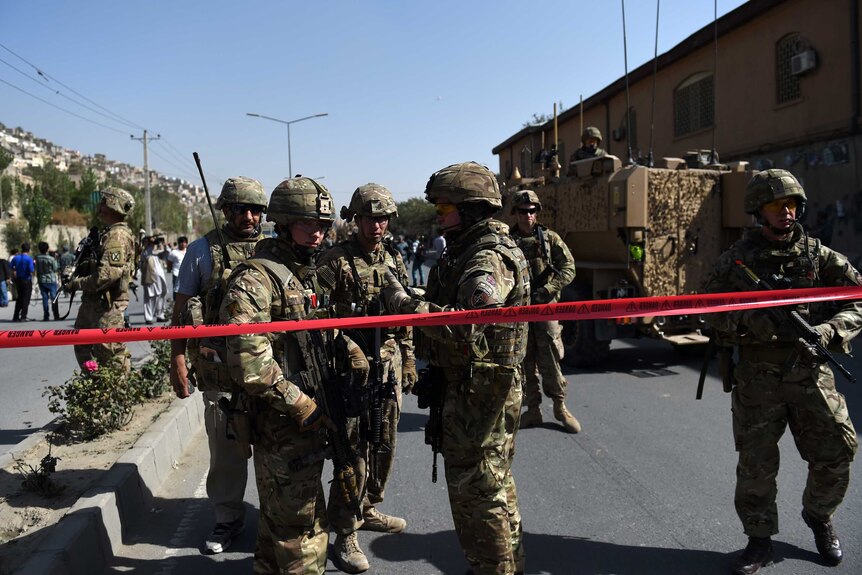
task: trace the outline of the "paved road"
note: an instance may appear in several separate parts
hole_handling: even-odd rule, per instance
[[[58,385],[66,381],[78,367],[73,351],[69,346],[8,349],[0,350],[0,368],[3,372],[0,382],[0,405],[5,406],[0,412],[0,453],[5,453],[12,447],[53,420],[55,416],[48,411],[48,398],[41,396],[47,386]],[[73,328],[80,298],[79,293],[66,320],[60,321],[29,321],[25,323],[13,323],[14,301],[8,307],[0,308],[0,330],[60,329]],[[143,324],[143,295],[139,303],[132,297],[130,308],[130,320],[134,326]],[[135,359],[143,357],[150,352],[147,342],[133,342],[127,344]],[[28,314],[30,319],[41,319],[43,315],[41,297],[33,296]],[[60,296],[60,313],[64,315],[69,308],[68,296]]]
[[[735,458],[732,446],[729,403],[713,370],[703,402],[694,400],[699,358],[683,356],[654,341],[615,344],[608,370],[569,372],[569,406],[585,425],[581,435],[564,435],[555,423],[519,432],[515,470],[525,530],[527,573],[572,574],[722,574],[745,541],[732,505]],[[188,575],[250,573],[258,497],[252,484],[246,492],[248,529],[227,553],[215,557],[201,554],[202,542],[212,524],[212,515],[205,498],[206,445],[201,435],[157,497],[157,505],[143,530],[129,535],[121,555],[106,573],[177,574]],[[430,483],[430,452],[423,442],[424,415],[408,397],[399,430],[398,458],[383,510],[402,514],[408,521],[408,531],[398,535],[360,534],[360,540],[372,563],[371,574],[461,574],[467,569],[453,532],[444,485]],[[835,521],[848,557],[837,569],[819,563],[810,532],[798,516],[806,468],[787,436],[782,442],[783,467],[779,476],[780,535],[776,539],[777,564],[764,574],[862,574],[862,492],[857,468],[846,501]],[[842,385],[852,412],[862,418],[862,386]],[[856,373],[862,373],[862,361],[847,362]],[[547,403],[543,405],[546,418],[551,414]]]

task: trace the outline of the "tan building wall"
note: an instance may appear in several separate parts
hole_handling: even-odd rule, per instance
[[[686,151],[713,148],[713,141],[722,161],[749,160],[755,168],[777,167],[790,170],[802,181],[809,196],[809,225],[814,225],[817,210],[828,210],[835,223],[834,248],[858,254],[862,224],[862,176],[859,169],[862,158],[862,136],[859,131],[860,87],[859,6],[855,0],[751,0],[718,20],[719,37],[717,67],[712,25],[703,28],[658,58],[653,145],[653,158],[682,157]],[[583,101],[583,126],[598,126],[604,137],[602,148],[626,161],[630,135],[635,160],[645,161],[649,150],[654,64],[651,60],[629,74],[629,99],[633,112],[632,135],[625,134],[626,97],[623,78]],[[695,74],[714,74],[714,122],[694,132],[675,135],[675,91]],[[521,158],[540,153],[543,132],[547,151],[553,142],[553,122],[523,129],[492,150],[500,157],[500,174],[509,180],[516,164],[523,177],[542,175],[541,165]],[[777,102],[777,46],[788,34],[798,34],[802,44],[816,52],[817,67],[799,76],[799,96],[786,103]],[[581,111],[577,105],[557,118],[563,168],[580,143]]]

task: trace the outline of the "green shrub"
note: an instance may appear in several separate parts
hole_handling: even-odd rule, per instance
[[[169,340],[150,341],[152,355],[131,373],[127,373],[122,365],[114,362],[99,366],[95,361],[85,362],[83,371],[74,371],[72,378],[58,386],[49,386],[43,394],[49,397],[48,411],[64,418],[63,432],[69,440],[86,441],[121,428],[128,424],[131,419],[134,406],[162,395],[169,389],[169,373],[171,345]]]

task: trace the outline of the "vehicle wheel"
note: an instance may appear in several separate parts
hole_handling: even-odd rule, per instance
[[[591,367],[604,363],[609,355],[610,341],[600,341],[595,338],[595,320],[582,320],[580,321],[569,321],[563,322],[562,338],[565,350],[564,363],[574,367]]]

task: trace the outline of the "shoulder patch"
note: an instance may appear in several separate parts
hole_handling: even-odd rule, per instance
[[[497,303],[495,283],[493,276],[489,275],[482,281],[476,284],[473,292],[470,297],[470,306],[473,308],[481,308]]]

